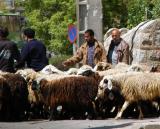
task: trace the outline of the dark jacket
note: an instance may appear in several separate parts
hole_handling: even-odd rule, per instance
[[[48,60],[46,56],[46,49],[45,45],[41,42],[35,39],[32,40],[26,43],[24,47],[22,48],[21,55],[21,61],[18,66],[19,67],[24,67],[26,61],[27,63],[27,67],[30,68],[34,69],[35,71],[39,71],[43,69],[47,64],[48,66]]]
[[[118,57],[117,61],[119,62],[123,62],[127,64],[129,64],[129,46],[122,38],[121,41],[118,46],[117,49]],[[109,54],[108,53],[111,46],[111,43],[106,50],[107,54],[107,61],[109,57],[108,58]],[[112,44],[112,41],[111,42]]]
[[[7,72],[15,72],[14,65],[14,60],[18,61],[16,62],[18,63],[20,59],[20,53],[17,47],[17,45],[13,42],[9,40],[5,39],[6,40],[0,40],[0,70]]]

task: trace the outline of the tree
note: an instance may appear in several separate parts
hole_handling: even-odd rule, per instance
[[[126,27],[127,25],[127,18],[128,14],[127,7],[127,0],[102,0],[103,10],[103,18],[104,32],[106,32],[109,28],[116,27],[120,28],[122,27]]]
[[[71,53],[72,51],[72,47],[71,49],[67,49],[67,47],[66,47],[69,42],[67,39],[67,33],[68,25],[72,23],[75,23],[76,18],[75,13],[75,0],[24,0],[26,1],[22,4],[25,8],[25,15],[27,19],[28,23],[28,25],[36,30],[36,37],[44,41],[48,48],[49,49],[55,51],[53,52],[62,53]]]

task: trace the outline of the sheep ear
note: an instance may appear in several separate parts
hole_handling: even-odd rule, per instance
[[[113,84],[112,86],[112,82],[109,78],[108,83],[108,89],[111,90],[112,90]]]

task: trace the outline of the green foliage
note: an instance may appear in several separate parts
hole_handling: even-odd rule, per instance
[[[6,1],[0,0],[0,14],[4,14],[9,12],[9,10],[8,10],[6,5],[5,2]]]
[[[61,55],[55,55],[54,57],[50,58],[49,63],[55,65],[55,66],[61,62],[61,63],[71,57],[71,55],[63,55],[59,54]]]
[[[116,27],[126,27],[127,19],[128,12],[127,11],[127,3],[126,5],[127,1],[125,0],[102,0],[103,10],[103,18],[104,32],[106,32],[109,28]]]
[[[49,64],[51,64],[58,68],[58,69],[62,70],[66,70],[69,68],[64,68],[62,64],[62,62],[66,60],[72,56],[73,55],[57,55],[55,56],[49,60]]]
[[[146,20],[159,18],[160,14],[160,1],[158,0],[133,0],[129,2],[128,7],[128,20],[127,25],[128,23],[128,28],[130,28],[134,26],[135,26],[141,22]]]
[[[36,30],[36,34],[37,38],[43,40],[46,45],[47,45],[48,49],[52,50],[57,53],[69,53],[73,52],[71,50],[73,49],[66,49],[66,47],[65,45],[69,43],[67,36],[68,25],[72,23],[75,23],[75,1],[73,0],[27,0],[23,3],[25,7],[25,16],[27,17],[28,25],[28,26],[33,28]]]
[[[147,0],[144,1],[140,0],[131,0],[133,1],[129,1],[128,8],[128,19],[127,23],[129,28],[131,28],[135,26],[141,22],[146,20],[147,19],[146,14],[146,10],[148,5],[146,4],[148,4]]]
[[[113,27],[117,27],[119,28],[124,27],[131,28],[139,24],[139,23],[149,19],[155,19],[160,17],[160,0],[102,0],[103,4],[103,16],[104,32],[106,32],[109,28]]]
[[[152,11],[153,17],[153,18],[157,18],[160,17],[160,0],[153,0],[152,5],[153,3],[153,7],[154,6]]]

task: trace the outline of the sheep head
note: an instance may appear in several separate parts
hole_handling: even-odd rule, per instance
[[[112,65],[109,63],[104,62],[100,62],[97,64],[96,65],[94,68],[94,71],[104,71],[112,68]]]
[[[104,77],[101,81],[98,87],[97,99],[98,98],[104,98],[106,90],[107,91],[111,91],[113,87],[112,81],[112,77],[110,76],[104,76]]]
[[[29,84],[31,85],[32,89],[32,90],[36,90],[39,91],[40,89],[41,84],[44,84],[42,83],[43,81],[44,79],[45,81],[44,76],[42,76],[34,79],[30,79]]]
[[[91,76],[96,72],[91,68],[93,67],[86,65],[84,65],[78,70],[77,75],[87,76]]]
[[[32,69],[22,69],[18,70],[15,74],[19,74],[20,75],[27,81],[29,81],[31,77],[32,79],[34,75],[35,76],[37,73]]]

